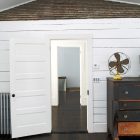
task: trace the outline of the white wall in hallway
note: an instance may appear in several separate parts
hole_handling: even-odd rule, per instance
[[[92,109],[91,115],[93,127],[93,132],[106,132],[107,130],[106,125],[107,127],[106,116],[107,116],[106,111],[106,76],[110,76],[107,65],[108,65],[108,59],[111,54],[117,51],[125,52],[130,57],[131,63],[131,68],[129,72],[125,76],[140,76],[140,64],[139,60],[140,50],[140,19],[92,19],[86,20],[72,20],[38,21],[26,21],[0,22],[0,92],[9,92],[9,40],[12,38],[45,38],[50,35],[57,34],[69,34],[73,35],[80,34],[89,34],[93,35],[92,39],[93,43],[92,50],[92,77],[91,84],[93,88],[93,97],[90,102]],[[99,78],[98,82],[94,81],[94,78]]]
[[[79,80],[80,94],[80,104],[83,105],[87,105],[87,99],[88,81],[90,81],[88,77],[89,72],[87,72],[88,66],[87,68],[88,63],[86,54],[88,53],[88,49],[86,48],[92,48],[90,44],[90,46],[87,46],[88,43],[87,42],[91,42],[92,45],[92,38],[91,41],[89,41],[87,40],[87,36],[83,36],[79,35],[78,37],[73,35],[49,35],[48,41],[49,39],[51,43],[51,77],[52,85],[51,83],[52,91],[52,105],[56,106],[57,105],[59,104],[58,91],[58,76],[66,76],[67,78],[66,83],[66,87],[69,87],[69,80],[74,80],[70,83],[74,86],[78,86],[74,84],[78,82],[75,81]],[[59,68],[63,70],[60,72],[65,72],[60,75]],[[59,54],[61,48],[62,48],[62,52]],[[92,65],[92,64],[93,63],[89,64]],[[77,51],[74,50],[76,49]],[[61,63],[59,62],[62,61]]]
[[[68,77],[67,78],[67,88],[74,87],[80,87],[80,48],[75,48],[77,47],[73,48],[72,47],[70,48],[58,47],[58,75],[59,77],[64,76]]]

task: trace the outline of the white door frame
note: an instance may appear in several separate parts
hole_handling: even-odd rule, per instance
[[[59,102],[58,80],[57,78],[58,76],[58,48],[62,48],[60,47],[66,48],[70,47],[79,48],[80,50],[80,104],[83,105],[87,105],[87,80],[86,75],[87,77],[86,62],[85,58],[86,53],[85,53],[87,42],[86,40],[52,40],[51,43],[51,57],[54,59],[51,59],[51,67],[52,81],[51,79],[52,85],[52,95],[55,95],[52,98],[52,105],[54,106],[58,106]]]
[[[86,34],[82,35],[76,34],[73,35],[73,34],[68,35],[64,34],[58,34],[54,35],[47,35],[47,39],[49,44],[47,45],[51,46],[51,40],[85,40],[87,44],[86,47],[86,53],[85,53],[87,61],[87,73],[88,71],[87,82],[88,80],[87,89],[89,90],[89,94],[87,98],[87,129],[89,133],[93,133],[93,95],[92,78],[92,35]],[[53,85],[52,88],[52,92],[54,92],[53,90],[56,90],[58,87],[58,82],[57,85],[54,87]],[[57,50],[53,53],[57,54]],[[52,76],[52,72],[51,74],[51,78],[53,78]],[[56,77],[58,75],[54,75],[56,79]],[[51,52],[52,54],[52,49]],[[51,80],[52,82],[52,79]]]

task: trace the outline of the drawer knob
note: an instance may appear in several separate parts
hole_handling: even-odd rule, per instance
[[[124,103],[124,107],[127,107],[127,103]]]
[[[127,91],[125,91],[125,93],[127,96],[129,92]]]
[[[125,128],[122,130],[126,131],[129,129],[127,128]]]
[[[124,118],[127,119],[129,117],[126,115],[124,115]]]

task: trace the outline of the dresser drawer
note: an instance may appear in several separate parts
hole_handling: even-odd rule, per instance
[[[133,84],[119,84],[115,87],[114,91],[115,89],[114,93],[115,99],[120,100],[140,100],[140,83],[137,83]]]
[[[117,120],[120,121],[135,121],[133,122],[137,121],[140,121],[140,111],[118,111],[117,114]]]
[[[140,109],[140,101],[120,101],[119,104],[119,110],[129,110],[127,109],[132,110],[136,110]]]
[[[134,135],[140,136],[140,122],[119,122],[118,125],[118,135],[121,136],[136,136]]]

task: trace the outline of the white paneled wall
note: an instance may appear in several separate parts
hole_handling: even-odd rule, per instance
[[[110,34],[107,38],[108,34],[106,34],[106,38],[102,38],[94,39],[93,45],[94,43],[93,50],[93,69],[92,67],[93,72],[93,76],[95,80],[94,82],[93,80],[93,92],[94,90],[93,107],[94,113],[93,121],[96,125],[97,127],[97,124],[101,125],[101,123],[104,124],[102,128],[99,130],[95,128],[97,131],[106,130],[106,115],[107,117],[106,110],[106,97],[107,93],[106,84],[106,77],[109,76],[110,76],[110,74],[108,70],[108,60],[111,55],[115,52],[123,52],[129,56],[130,58],[131,63],[131,67],[127,74],[124,76],[139,76],[140,74],[140,63],[139,59],[140,51],[140,38],[133,36],[128,38],[119,36],[114,38],[113,36],[111,39]],[[130,30],[130,32],[129,34],[133,33],[133,31],[132,29],[128,29],[127,33]],[[116,35],[116,30],[113,31],[115,32],[111,35],[114,36],[115,33]],[[101,113],[98,111],[96,110],[100,110],[105,113]],[[140,30],[137,30],[138,33]],[[123,28],[122,31],[123,33]],[[121,31],[120,34],[121,36]],[[97,78],[97,82],[96,80]]]
[[[10,75],[9,71],[10,67],[9,62],[9,41],[0,40],[0,92],[9,92],[10,88],[10,81],[9,83],[10,79],[10,77],[9,73]]]
[[[92,64],[92,81],[91,81],[93,88],[93,94],[92,105],[93,113],[91,117],[93,118],[93,132],[106,132],[106,120],[107,116],[106,105],[106,77],[110,75],[108,69],[108,59],[110,55],[117,51],[126,53],[130,57],[131,63],[131,68],[125,76],[140,76],[140,62],[139,58],[140,52],[140,19],[105,19],[93,20],[88,20],[74,20],[40,21],[23,21],[15,22],[17,21],[9,22],[0,22],[0,92],[9,92],[9,43],[10,39],[15,38],[39,38],[41,39],[46,38],[51,34],[61,34],[65,35],[74,34],[74,35],[79,34],[88,34],[93,35]]]

